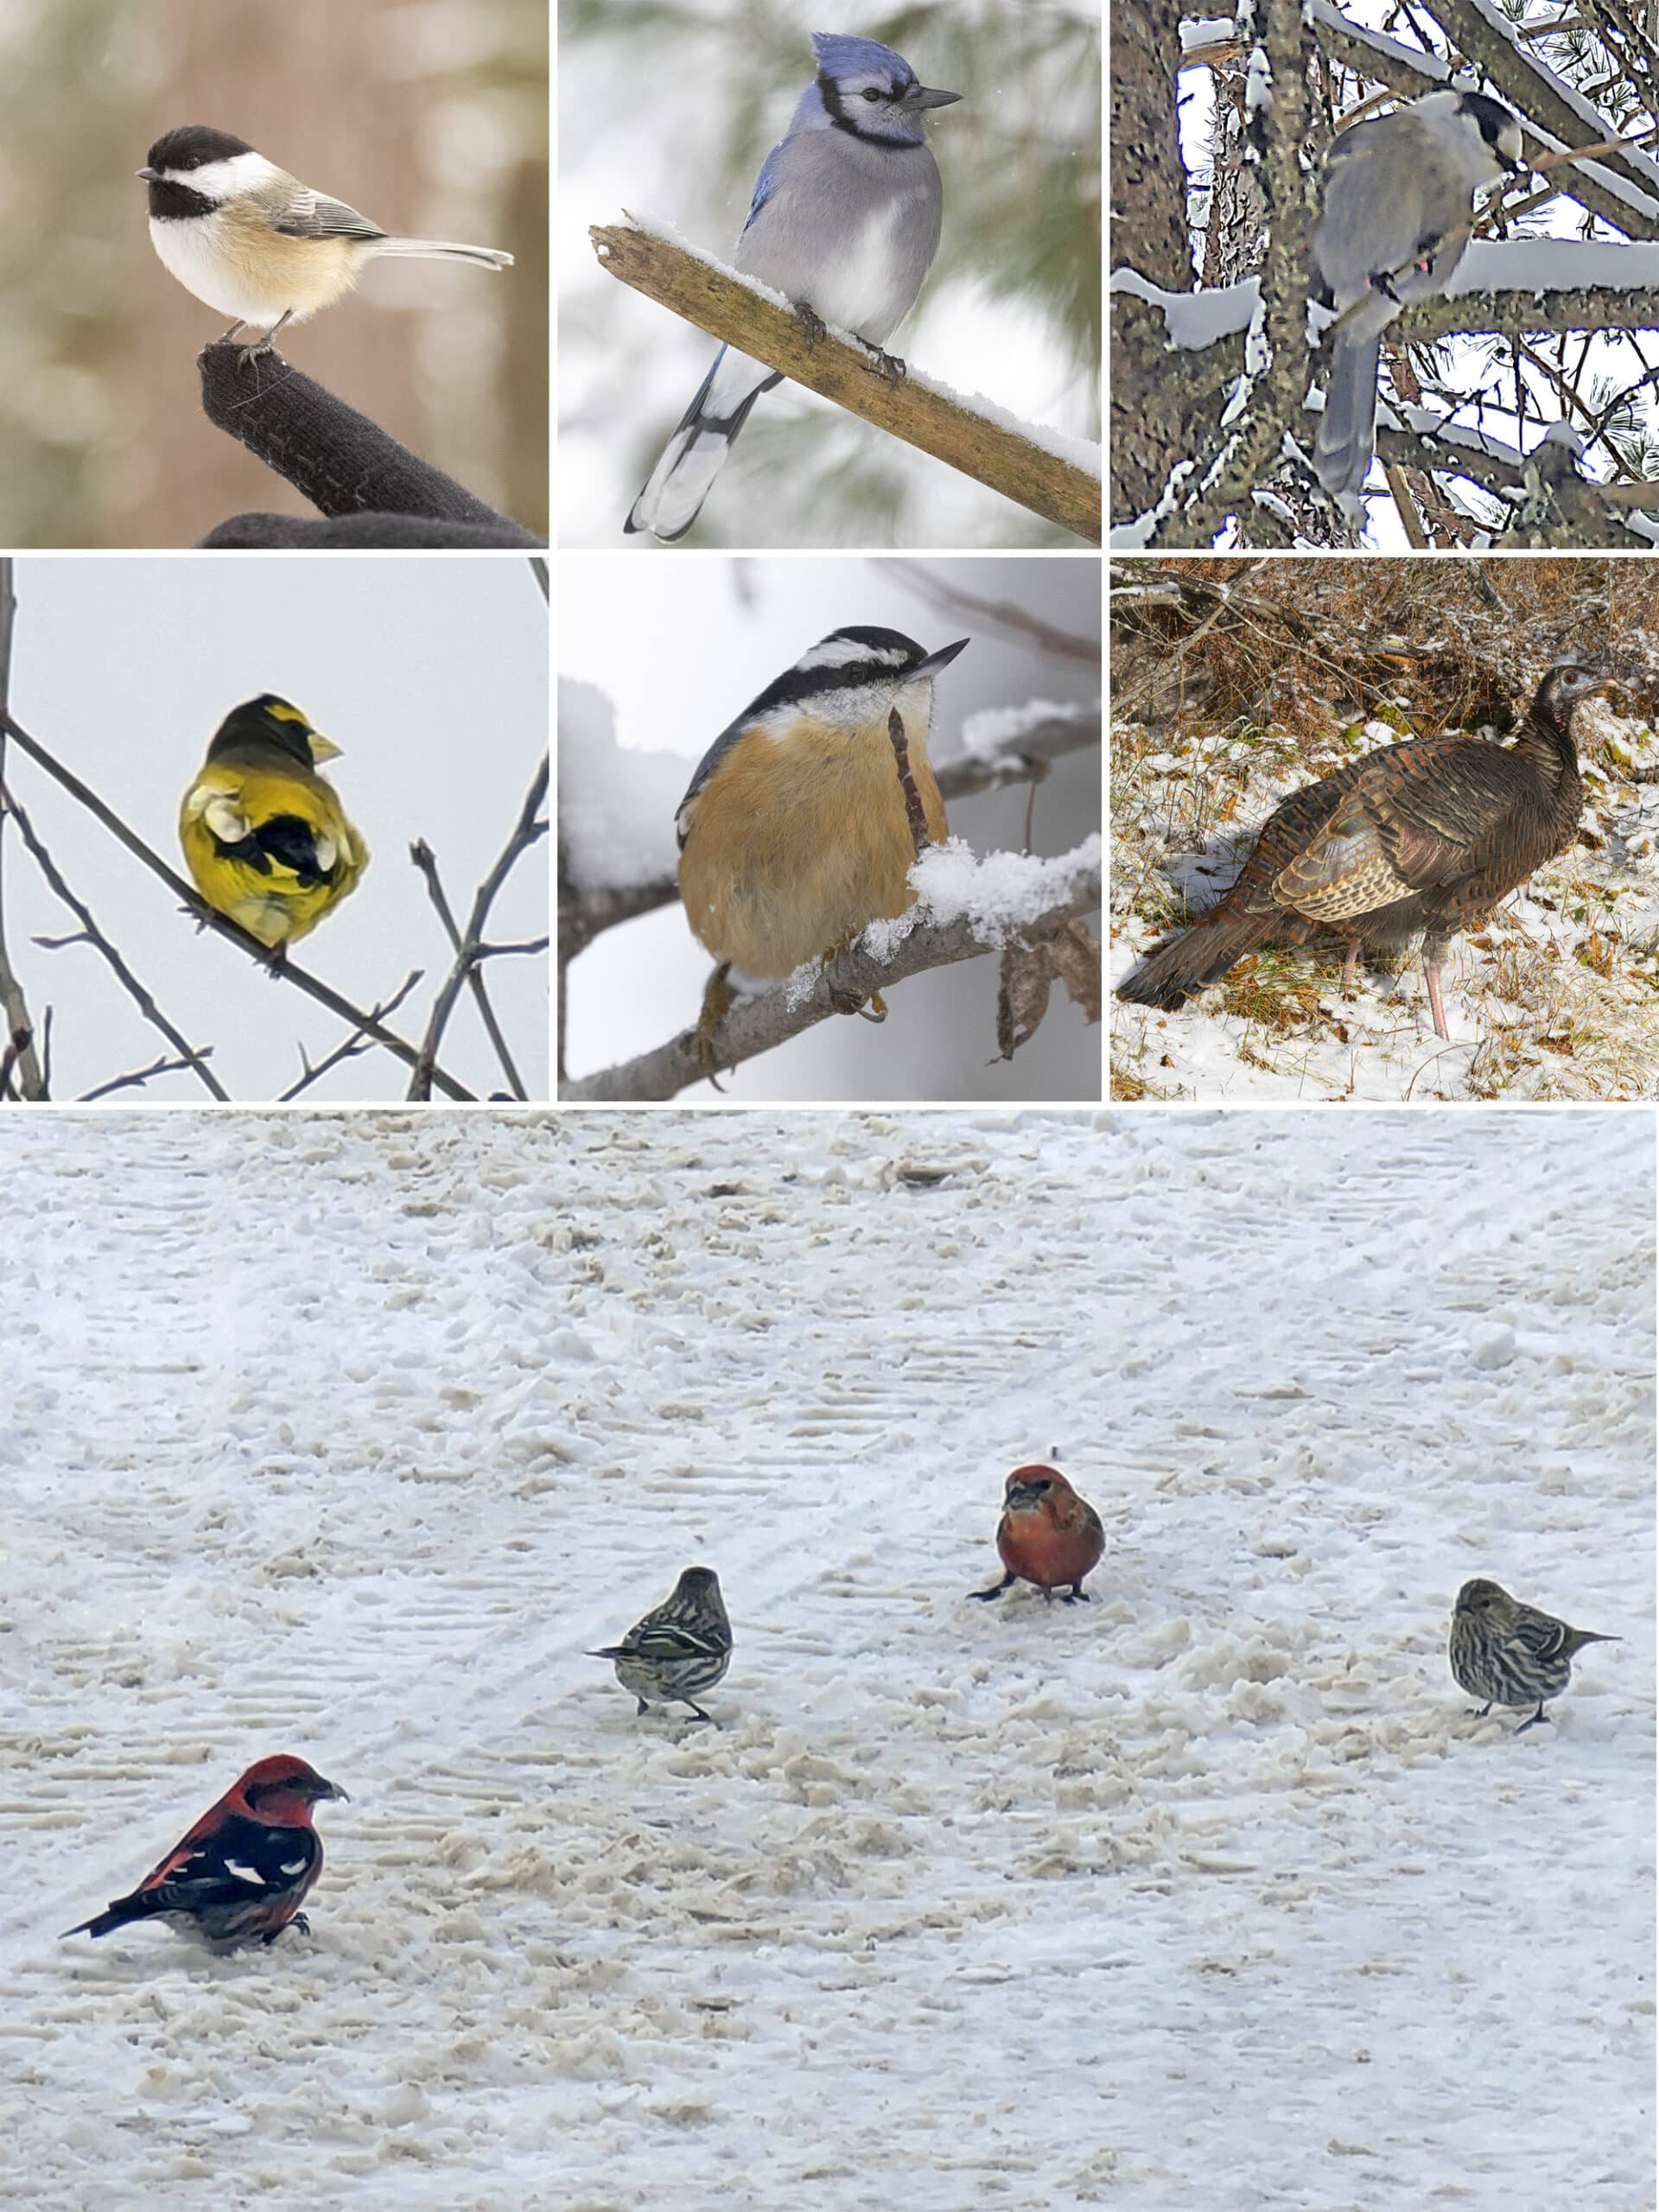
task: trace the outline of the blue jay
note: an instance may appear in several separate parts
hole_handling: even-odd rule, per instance
[[[902,914],[917,897],[908,878],[916,854],[889,729],[890,713],[898,710],[930,842],[946,838],[945,813],[927,752],[934,680],[970,641],[963,639],[931,653],[906,636],[885,627],[850,625],[823,638],[757,696],[715,741],[699,765],[677,812],[681,895],[693,934],[720,963],[709,982],[697,1032],[699,1058],[713,1070],[712,1033],[730,1003],[726,978],[734,967],[752,979],[783,979],[804,963],[842,950],[874,919]]]
[[[734,265],[794,301],[813,338],[827,322],[853,332],[877,351],[913,305],[940,240],[943,188],[921,124],[924,111],[957,102],[961,95],[922,86],[904,59],[887,46],[861,37],[819,33],[811,41],[819,73],[800,98],[787,132],[763,163]],[[782,380],[779,372],[723,346],[630,512],[626,531],[649,531],[664,542],[675,542],[690,528],[757,397]],[[887,373],[903,370],[882,354]]]

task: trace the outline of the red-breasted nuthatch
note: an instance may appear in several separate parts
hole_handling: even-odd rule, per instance
[[[726,1009],[725,972],[734,967],[753,978],[781,979],[803,963],[844,948],[874,919],[897,917],[915,901],[908,877],[916,853],[890,729],[890,714],[899,712],[930,841],[946,837],[944,810],[926,752],[934,678],[970,641],[962,639],[930,655],[911,639],[887,628],[853,625],[829,634],[763,691],[717,739],[700,764],[677,813],[680,892],[693,933],[720,964],[706,997],[698,1040],[708,1065],[713,1027]]]

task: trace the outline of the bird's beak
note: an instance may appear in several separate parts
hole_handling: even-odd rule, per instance
[[[931,655],[914,669],[906,681],[933,677],[955,659],[971,640],[964,639],[951,644]]]
[[[1007,1510],[1017,1511],[1029,1510],[1040,1503],[1040,1494],[1027,1484],[1019,1484],[1010,1487],[1005,1491],[1004,1506]]]
[[[343,1787],[319,1777],[312,1794],[316,1800],[334,1800],[349,1802],[348,1793]]]
[[[334,741],[319,733],[312,732],[309,735],[309,747],[314,763],[320,764],[342,756],[342,749]]]
[[[951,92],[930,89],[919,85],[912,85],[903,96],[902,105],[913,109],[931,109],[959,102],[963,96]]]
[[[150,167],[145,167],[134,174],[141,181],[157,181],[160,173]]]

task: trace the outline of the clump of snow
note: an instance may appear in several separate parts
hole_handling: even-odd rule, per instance
[[[870,923],[860,942],[873,958],[886,961],[918,925],[943,925],[966,920],[989,945],[1001,946],[1074,893],[1090,875],[1098,876],[1102,863],[1102,839],[1096,832],[1067,854],[1048,858],[1001,850],[978,857],[960,837],[929,846],[909,872],[917,902],[900,917]]]
[[[689,778],[687,763],[681,755],[620,747],[616,741],[614,705],[597,686],[561,677],[558,688],[558,793],[560,842],[572,881],[580,887],[626,889],[673,877],[678,864],[673,817]]]

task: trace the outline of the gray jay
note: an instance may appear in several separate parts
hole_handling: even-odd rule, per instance
[[[1440,89],[1338,136],[1327,152],[1321,209],[1311,238],[1314,297],[1340,311],[1356,307],[1333,340],[1323,411],[1314,446],[1313,467],[1323,487],[1346,507],[1356,504],[1374,452],[1379,335],[1408,302],[1442,293],[1465,248],[1476,192],[1524,168],[1521,128],[1510,109],[1484,94]]]

